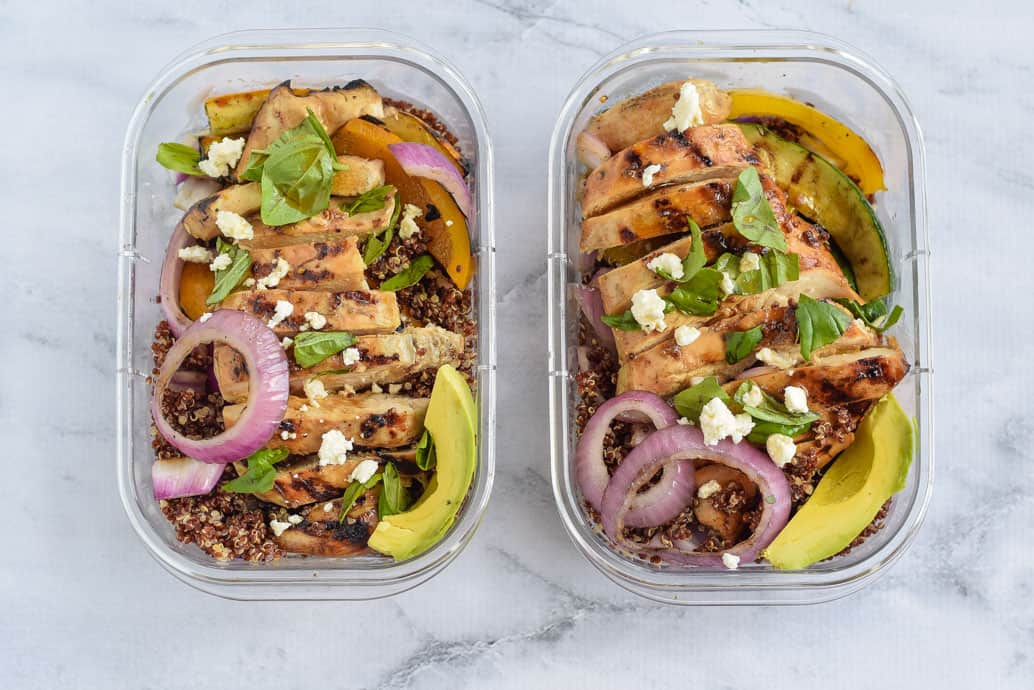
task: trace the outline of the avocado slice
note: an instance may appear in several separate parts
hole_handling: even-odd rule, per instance
[[[786,191],[789,200],[804,216],[824,226],[851,264],[861,297],[867,302],[886,295],[893,291],[894,278],[886,237],[873,209],[858,186],[840,170],[820,156],[795,143],[785,140],[759,124],[745,123],[740,126],[746,138],[760,151],[767,154],[776,183]]]
[[[441,539],[452,524],[469,490],[476,466],[476,435],[477,413],[471,392],[464,377],[451,365],[442,365],[437,373],[424,423],[435,444],[437,461],[435,473],[421,498],[407,511],[382,518],[367,542],[370,548],[400,561],[413,557],[427,550]]]
[[[889,497],[904,488],[913,456],[914,444],[914,426],[891,393],[887,394],[874,407],[858,427],[855,442],[840,455],[822,479],[813,494],[764,552],[763,556],[778,570],[798,570],[837,554],[845,548],[866,528]]]

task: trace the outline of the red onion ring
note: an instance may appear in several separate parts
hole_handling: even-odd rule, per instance
[[[208,374],[204,372],[190,371],[176,371],[171,378],[168,385],[168,389],[179,391],[192,390],[200,395],[204,395],[207,391],[208,378]]]
[[[278,339],[262,320],[243,312],[218,309],[208,320],[191,325],[169,350],[155,383],[151,410],[155,425],[164,438],[188,457],[207,463],[227,463],[248,457],[265,445],[275,432],[286,410],[289,393],[289,367],[287,357]],[[223,343],[237,350],[243,356],[249,375],[249,396],[242,417],[233,427],[214,437],[200,440],[190,439],[175,430],[161,413],[160,401],[171,379],[186,356],[197,346],[211,343]]]
[[[194,238],[187,233],[181,224],[177,224],[167,247],[162,267],[159,291],[161,305],[165,318],[169,325],[173,335],[178,338],[191,325],[192,321],[183,311],[180,305],[178,292],[183,270],[183,263],[179,256],[179,250],[195,243]]]
[[[450,161],[437,149],[430,145],[411,142],[389,144],[388,148],[406,173],[412,176],[427,178],[439,182],[453,197],[464,216],[469,219],[473,217],[473,203],[470,191],[464,178],[457,170],[454,164]]]
[[[604,313],[601,297],[597,289],[580,284],[572,285],[573,295],[581,310],[592,327],[594,332],[603,344],[612,350],[616,347],[613,331],[601,320]]]
[[[628,520],[634,501],[639,498],[638,491],[662,466],[668,466],[674,461],[706,460],[723,464],[742,472],[757,485],[761,494],[762,511],[757,528],[749,538],[722,552],[713,553],[667,549],[648,549],[652,553],[669,562],[682,565],[723,566],[722,554],[736,555],[744,562],[752,562],[771,543],[788,521],[791,506],[790,487],[785,476],[764,453],[748,443],[735,444],[728,438],[713,446],[704,445],[702,432],[696,427],[677,425],[656,431],[632,451],[617,468],[605,491],[600,509],[604,531],[614,542],[631,551],[642,551],[644,546],[626,540],[623,535],[625,526],[634,526]]]
[[[579,133],[576,139],[576,152],[577,158],[589,168],[594,169],[601,165],[611,157],[612,153],[608,146],[597,136],[584,131]]]
[[[199,462],[190,458],[157,459],[152,466],[152,486],[155,499],[167,499],[208,494],[216,485],[223,473],[225,465]]]
[[[733,380],[743,380],[776,372],[778,370],[774,367],[765,365],[767,366],[758,366],[746,369],[739,373]]]
[[[576,449],[576,478],[585,498],[595,509],[600,510],[605,490],[611,480],[603,459],[603,443],[610,423],[620,415],[632,412],[639,413],[657,428],[663,428],[675,423],[678,414],[658,396],[645,391],[630,391],[604,402],[586,425]],[[666,466],[658,483],[646,491],[632,498],[631,510],[625,520],[629,526],[649,527],[661,524],[677,516],[687,506],[695,483],[692,463],[672,463]]]

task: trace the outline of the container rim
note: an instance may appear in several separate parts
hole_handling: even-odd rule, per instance
[[[687,605],[807,604],[833,600],[851,594],[881,576],[910,546],[924,519],[931,496],[934,472],[930,254],[926,217],[925,154],[921,130],[906,96],[893,78],[869,56],[839,39],[809,31],[759,29],[735,30],[666,31],[638,37],[602,57],[578,79],[562,107],[550,143],[550,182],[548,190],[547,290],[551,477],[556,504],[566,531],[578,549],[597,569],[623,588],[658,602]],[[915,264],[915,308],[916,360],[913,365],[917,394],[918,448],[913,462],[916,484],[905,521],[882,547],[848,568],[780,572],[762,565],[721,572],[653,567],[617,554],[586,522],[571,478],[568,418],[567,305],[566,285],[573,260],[566,251],[569,158],[568,151],[577,116],[587,107],[605,81],[650,62],[675,60],[687,63],[742,62],[818,62],[842,69],[867,83],[887,103],[901,127],[908,154],[908,193],[911,203],[910,231],[913,250],[907,258]]]
[[[213,36],[180,53],[157,74],[133,110],[123,145],[121,167],[121,200],[118,257],[116,376],[116,415],[118,426],[116,470],[120,498],[131,525],[153,558],[178,579],[204,592],[230,599],[316,600],[321,599],[364,600],[394,595],[423,583],[447,566],[472,538],[487,509],[495,474],[495,256],[493,190],[493,154],[485,113],[470,83],[443,57],[415,39],[384,29],[350,28],[287,28],[237,31]],[[444,538],[426,552],[405,562],[368,561],[360,567],[327,567],[332,564],[348,564],[350,559],[315,558],[284,559],[281,565],[218,562],[205,555],[199,560],[168,548],[142,509],[141,501],[154,499],[137,495],[132,476],[132,385],[148,375],[133,368],[133,327],[135,311],[132,289],[136,261],[149,261],[136,250],[137,166],[139,140],[154,106],[186,76],[227,61],[321,61],[351,59],[382,60],[400,63],[426,74],[460,104],[471,122],[476,150],[477,248],[478,272],[477,279],[479,363],[476,367],[479,416],[478,468],[466,505]]]

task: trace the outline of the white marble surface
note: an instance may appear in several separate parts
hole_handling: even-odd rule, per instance
[[[3,273],[14,290],[5,307],[9,326],[0,340],[0,421],[6,448],[0,595],[0,683],[5,688],[372,687],[633,688],[694,684],[698,687],[1029,688],[1034,677],[1034,567],[1029,530],[1034,520],[1034,442],[1029,369],[1034,281],[1027,235],[1034,212],[1034,151],[1030,130],[1034,22],[1028,2],[969,3],[949,12],[944,2],[637,2],[460,1],[420,4],[395,0],[310,4],[259,0],[237,7],[223,1],[57,3],[39,1],[2,4],[0,55],[11,96],[0,111],[5,151],[2,173],[8,251]],[[930,216],[935,262],[938,478],[928,521],[912,551],[878,584],[844,601],[805,608],[675,609],[652,605],[618,589],[581,559],[561,529],[547,482],[543,306],[545,154],[555,114],[573,81],[600,55],[640,33],[675,28],[795,27],[832,33],[874,55],[903,84],[924,127],[928,149]],[[496,137],[500,326],[499,470],[493,503],[474,543],[447,571],[424,587],[391,600],[368,603],[236,603],[198,593],[171,578],[144,552],[123,515],[114,484],[113,347],[119,151],[130,109],[153,74],[181,48],[236,27],[365,25],[392,27],[438,47],[478,88]]]

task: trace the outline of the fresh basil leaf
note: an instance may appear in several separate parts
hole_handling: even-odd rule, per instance
[[[733,399],[744,408],[742,409],[757,420],[774,423],[794,426],[807,425],[819,419],[820,415],[813,412],[797,413],[790,412],[783,403],[759,388],[762,396],[762,402],[755,406],[746,404],[745,397],[756,384],[745,380],[738,388]]]
[[[614,329],[628,331],[636,331],[641,329],[641,325],[636,320],[632,314],[631,309],[616,315],[605,315],[601,316],[602,322]]]
[[[403,512],[408,506],[408,494],[402,483],[397,469],[394,464],[389,462],[385,467],[383,473],[383,484],[378,503],[378,513],[381,518]]]
[[[703,268],[696,272],[693,278],[675,288],[668,296],[666,300],[679,311],[691,315],[714,315],[722,295],[720,288],[722,277],[720,272],[711,268]]]
[[[388,195],[395,189],[390,185],[383,185],[374,188],[364,193],[346,205],[343,203],[342,208],[349,216],[364,213],[371,212],[382,209],[387,202]]]
[[[432,469],[436,464],[436,453],[434,441],[429,431],[425,430],[416,448],[416,453],[415,462],[419,469],[426,471]]]
[[[762,422],[756,422],[747,438],[750,443],[757,445],[764,445],[771,434],[779,433],[787,436],[794,437],[806,432],[811,428],[812,422],[798,425],[781,424],[777,423],[760,421]]]
[[[249,252],[240,246],[229,243],[219,238],[217,242],[217,255],[228,254],[231,259],[231,264],[226,268],[215,272],[213,289],[211,294],[206,299],[206,305],[213,305],[217,304],[227,297],[246,277],[252,265],[252,261]]]
[[[749,166],[739,174],[732,199],[732,217],[734,225],[741,235],[756,244],[786,252],[787,246],[785,238],[766,197],[756,168]]]
[[[206,176],[197,166],[202,156],[196,148],[183,144],[166,142],[159,145],[155,160],[167,169],[195,176]]]
[[[692,219],[688,219],[689,227],[692,239],[689,252],[683,261],[683,275],[679,282],[685,283],[692,279],[707,263],[706,253],[703,244],[702,233],[700,227]]]
[[[289,451],[285,448],[260,449],[247,459],[247,472],[221,486],[224,491],[239,493],[259,493],[271,490],[275,482],[276,470],[274,465],[288,457]]]
[[[394,197],[394,207],[388,226],[381,236],[374,235],[369,238],[364,246],[363,257],[365,265],[369,266],[382,256],[394,238],[395,229],[399,219],[403,205],[400,196],[396,193]]]
[[[799,280],[799,254],[786,254],[772,250],[759,257],[759,269],[742,272],[735,279],[738,288],[744,294],[757,294],[779,286],[787,282]]]
[[[699,383],[678,393],[673,399],[673,406],[679,414],[687,419],[695,422],[699,420],[701,411],[706,404],[716,397],[720,399],[727,405],[733,401],[720,385],[716,377],[709,376]]]
[[[414,285],[420,281],[423,277],[434,265],[434,259],[428,254],[424,254],[413,259],[408,267],[381,283],[380,288],[381,291],[392,292]]]
[[[846,331],[852,320],[851,316],[830,303],[818,301],[806,295],[802,294],[799,299],[796,311],[796,318],[798,329],[798,339],[800,343],[802,356],[807,362],[813,351],[833,342]]]
[[[762,327],[760,325],[745,331],[730,332],[725,335],[725,359],[730,364],[734,364],[742,360],[754,350],[761,341],[763,337]]]
[[[305,331],[297,334],[294,339],[293,350],[295,360],[298,365],[304,368],[311,367],[355,344],[358,340],[353,334],[343,331]]]
[[[328,153],[319,137],[311,136],[277,150],[269,156],[263,167],[261,182],[262,188],[261,216],[264,223],[271,226],[279,226],[300,221],[318,214],[328,207],[334,169],[334,157]]]
[[[339,524],[344,522],[350,509],[353,507],[360,494],[368,490],[373,487],[382,480],[383,474],[379,472],[370,477],[366,482],[352,481],[346,489],[342,497],[342,507],[339,519]]]
[[[863,304],[847,299],[837,299],[836,301],[848,309],[855,317],[860,319],[868,326],[881,333],[887,330],[897,323],[903,313],[902,306],[896,305],[888,315],[886,303],[882,300],[876,300]]]

